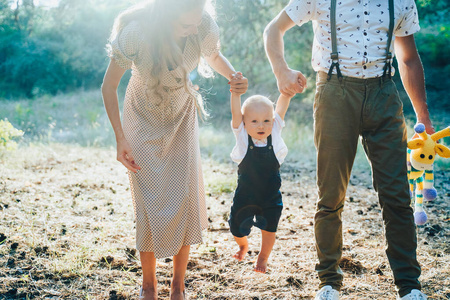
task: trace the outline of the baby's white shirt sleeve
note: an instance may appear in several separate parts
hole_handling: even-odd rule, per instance
[[[283,163],[288,153],[288,149],[281,135],[282,130],[285,126],[285,122],[275,111],[274,126],[273,124],[272,135],[272,141],[274,152],[280,165]]]
[[[277,113],[275,113],[274,123],[272,130],[272,143],[274,152],[278,161],[280,165],[283,163],[288,152],[287,146],[281,136],[281,130],[285,127],[285,123]],[[236,143],[230,155],[231,159],[235,162],[239,164],[244,158],[247,152],[248,146],[248,133],[244,127],[244,123],[242,121],[237,129],[231,126],[236,139]],[[256,147],[266,146],[266,144],[261,144],[254,141]]]
[[[242,161],[246,154],[248,146],[248,135],[243,123],[242,121],[238,127],[239,128],[233,128],[232,123],[231,124],[232,129],[235,136],[236,142],[236,143],[230,155],[232,160],[238,164]]]

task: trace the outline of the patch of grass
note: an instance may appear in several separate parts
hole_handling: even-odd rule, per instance
[[[100,91],[95,90],[91,91],[84,91],[51,97],[45,96],[32,100],[25,99],[12,101],[0,100],[0,119],[8,118],[15,127],[26,132],[23,139],[25,143],[33,142],[48,143],[73,143],[85,146],[115,146],[114,134],[104,109]],[[286,127],[283,131],[283,137],[289,149],[287,161],[296,162],[309,165],[315,164],[315,151],[313,139],[312,101],[314,89],[309,87],[307,93],[294,97],[286,117]],[[218,161],[227,163],[231,161],[229,155],[235,142],[230,123],[229,103],[217,103],[213,100],[214,95],[207,95],[209,109],[212,113],[212,117],[205,123],[200,123],[200,144],[203,156]],[[436,110],[430,110],[436,131],[450,125],[450,119],[449,114]],[[370,168],[367,162],[363,149],[359,146],[355,162],[354,168],[368,173]],[[412,136],[415,117],[407,114],[408,136]],[[436,163],[437,168],[448,169],[450,163],[444,159],[438,159]],[[441,142],[446,145],[450,145],[450,138],[445,138]],[[124,91],[120,90],[119,100],[123,100]],[[123,103],[119,103],[120,109]]]
[[[2,109],[0,112],[0,118],[8,118],[15,127],[25,131],[24,142],[40,142],[49,143],[53,142],[66,143],[76,143],[85,146],[105,146],[112,145],[115,141],[112,129],[104,109],[100,91],[94,90],[95,91],[73,93],[73,94],[58,95],[53,97],[45,96],[32,100],[27,99],[11,101],[1,100],[0,105]]]
[[[16,149],[17,143],[13,140],[17,138],[22,137],[23,133],[23,131],[17,129],[13,127],[13,126],[7,119],[3,120],[0,119],[0,154],[1,156],[3,152],[12,150]]]
[[[226,193],[233,193],[236,187],[237,183],[237,165],[233,163],[220,163],[211,159],[204,159],[203,164],[204,172],[209,175],[204,177],[204,183],[206,192],[208,196]]]
[[[234,146],[235,142],[235,138],[230,125],[229,128],[217,128],[216,126],[209,124],[203,124],[200,128],[200,145],[203,157],[226,163],[231,162],[230,154]]]

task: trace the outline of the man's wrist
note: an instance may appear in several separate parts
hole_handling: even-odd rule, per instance
[[[416,117],[419,123],[420,122],[428,122],[430,121],[430,117],[429,112],[427,106],[425,106],[425,107],[421,109],[416,111]]]
[[[273,70],[274,75],[278,78],[283,74],[286,74],[289,70],[289,68],[287,64],[286,63],[282,64],[279,64],[276,68],[274,65]]]

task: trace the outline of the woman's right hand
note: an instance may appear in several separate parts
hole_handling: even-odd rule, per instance
[[[248,79],[244,77],[242,73],[241,72],[237,72],[233,74],[230,74],[230,80],[228,83],[230,86],[230,92],[235,95],[239,95],[239,96],[247,92],[248,86]]]
[[[134,157],[133,157],[131,148],[125,138],[122,138],[117,140],[117,160],[123,164],[126,168],[132,172],[137,173],[137,171],[141,169],[135,162]]]

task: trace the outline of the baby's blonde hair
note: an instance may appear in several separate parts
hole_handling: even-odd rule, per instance
[[[265,106],[270,107],[273,111],[274,105],[274,104],[271,100],[264,96],[260,95],[254,95],[246,99],[242,105],[241,110],[242,114],[245,115],[246,108],[247,109],[253,107],[262,105]]]

